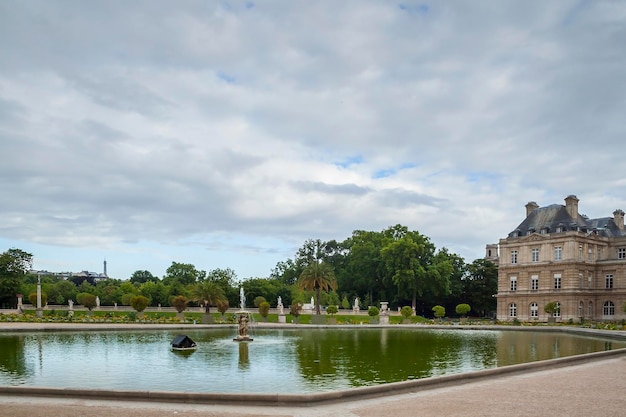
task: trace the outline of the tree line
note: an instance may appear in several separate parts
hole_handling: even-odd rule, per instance
[[[279,296],[285,305],[305,303],[315,296],[316,307],[334,305],[350,310],[356,297],[362,310],[387,300],[391,309],[409,306],[419,315],[432,316],[432,306],[441,305],[449,312],[453,312],[458,304],[465,303],[471,306],[471,315],[484,316],[496,309],[494,295],[497,291],[497,265],[481,258],[467,264],[463,258],[443,248],[437,249],[428,237],[401,225],[395,225],[378,232],[359,230],[343,241],[311,239],[305,241],[292,258],[279,262],[268,277],[257,277],[240,280],[231,268],[203,271],[192,264],[172,262],[162,279],[145,270],[137,270],[127,280],[109,279],[94,282],[91,278],[79,277],[62,278],[49,275],[40,276],[43,292],[49,304],[67,305],[69,300],[76,301],[80,294],[92,294],[98,297],[101,305],[129,305],[132,298],[138,296],[146,297],[150,306],[171,306],[175,297],[183,296],[192,303],[208,307],[220,304],[220,309],[239,306],[239,288],[243,287],[249,307],[253,307],[266,300],[274,307]],[[17,293],[24,294],[26,299],[36,291],[37,276],[29,273],[32,266],[32,255],[19,249],[10,249],[0,255],[0,307],[15,307]]]

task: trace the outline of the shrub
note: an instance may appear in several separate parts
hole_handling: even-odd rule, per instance
[[[462,304],[458,304],[455,309],[456,313],[461,315],[463,318],[471,309],[470,305],[463,303]]]
[[[266,299],[262,296],[258,296],[254,298],[253,303],[255,307],[260,307],[260,305],[264,302],[266,302]]]
[[[291,304],[290,309],[290,314],[295,317],[297,318],[299,316],[302,309],[302,307],[299,302],[295,302]]]
[[[341,307],[344,309],[350,309],[350,303],[347,297],[348,296],[344,296],[341,302]],[[625,305],[626,307],[626,302]]]
[[[139,295],[139,296],[132,297],[130,300],[130,304],[137,312],[141,312],[145,310],[147,307],[149,303],[149,299],[144,296]]]
[[[262,301],[258,307],[259,314],[264,318],[267,318],[270,308],[270,304],[266,301]]]
[[[560,310],[560,308],[557,302],[548,302],[544,307],[544,311],[549,314],[553,316],[554,314],[559,312]]]
[[[445,316],[445,309],[443,306],[437,305],[433,307],[432,310],[434,312],[434,316],[437,318],[441,318]]]
[[[29,294],[29,300],[32,305],[36,307],[37,305],[37,294],[38,293],[34,292]],[[41,292],[41,299],[42,307],[47,305],[47,295],[43,292]]]
[[[379,315],[380,311],[378,307],[374,306],[370,306],[368,310],[368,315],[371,317],[375,317]]]
[[[412,316],[413,312],[412,308],[409,306],[403,306],[400,311],[401,315],[406,319],[407,319]]]
[[[174,297],[171,302],[171,305],[175,308],[178,313],[181,313],[186,310],[188,303],[188,299],[184,296],[181,295]]]
[[[338,307],[335,305],[331,305],[326,308],[326,312],[332,316],[338,312]]]
[[[97,305],[96,296],[92,294],[88,293],[79,293],[77,296],[77,302],[82,305],[90,311]]]
[[[224,299],[222,300],[218,300],[216,303],[217,310],[222,314],[222,316],[226,313],[229,308],[229,303],[228,299]]]

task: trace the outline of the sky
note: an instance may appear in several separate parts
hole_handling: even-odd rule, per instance
[[[398,223],[429,237],[438,248],[445,247],[469,261],[485,256],[485,246],[507,236],[525,217],[525,203],[562,204],[568,194],[578,195],[580,212],[593,218],[611,216],[616,208],[626,209],[625,135],[626,131],[626,3],[619,1],[331,1],[164,1],[0,0],[0,252],[16,247],[33,254],[35,270],[102,272],[105,258],[109,277],[127,279],[138,269],[162,277],[172,262],[190,263],[205,271],[231,267],[240,279],[268,276],[277,263],[291,258],[307,239],[344,241],[355,230],[380,231]]]

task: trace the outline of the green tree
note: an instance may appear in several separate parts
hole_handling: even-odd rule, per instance
[[[316,261],[314,261],[304,269],[298,281],[298,285],[300,289],[313,290],[315,291],[316,301],[316,314],[321,315],[320,300],[320,290],[328,291],[330,289],[337,290],[337,285],[333,270],[329,265]]]
[[[329,305],[326,310],[326,312],[332,316],[338,312],[338,307],[335,305]]]
[[[132,274],[130,278],[130,282],[134,284],[136,283],[138,284],[142,284],[146,282],[157,282],[159,281],[158,277],[155,277],[150,271],[144,270],[137,270]]]
[[[298,318],[301,312],[302,308],[301,304],[298,302],[293,302],[290,306],[290,313],[293,317]]]
[[[465,303],[460,303],[462,304],[458,304],[455,309],[455,312],[463,317],[465,317],[465,316],[471,309],[470,305]]]
[[[493,294],[497,294],[498,278],[498,269],[497,265],[490,261],[483,259],[477,259],[467,266],[467,274],[463,282],[463,291],[465,299],[469,301],[475,313],[479,316],[486,316],[488,312],[496,310],[496,299]]]
[[[347,297],[348,296],[344,296],[341,302],[341,307],[344,309],[350,309],[351,306],[349,301]]]
[[[16,297],[25,275],[32,267],[32,254],[16,248],[12,248],[0,254],[0,307],[8,307],[15,308],[17,305],[17,297]]]
[[[259,313],[263,318],[267,318],[270,308],[270,304],[266,301],[264,301],[259,304],[258,309]]]
[[[261,303],[266,302],[268,301],[262,296],[258,296],[254,298],[253,303],[255,307],[259,307]]]
[[[401,315],[406,319],[407,319],[413,315],[413,311],[411,307],[409,306],[403,306],[400,311]]]
[[[228,311],[229,307],[229,300],[226,298],[222,300],[218,300],[216,303],[217,310],[221,313],[222,317],[223,317],[226,312]]]
[[[188,299],[184,296],[180,295],[173,297],[173,298],[171,303],[178,313],[182,313],[186,310],[188,303]]]
[[[432,312],[433,311],[435,317],[440,319],[445,316],[445,309],[444,307],[440,305],[437,305],[432,308]]]
[[[77,302],[82,305],[90,311],[95,307],[96,307],[97,303],[96,297],[94,294],[86,293],[80,293],[78,294],[77,295]]]
[[[166,269],[166,274],[163,278],[164,283],[169,285],[172,281],[176,280],[184,285],[188,285],[193,284],[206,278],[206,272],[197,270],[194,265],[182,263],[172,262],[171,266]]]
[[[135,310],[138,312],[142,312],[146,309],[149,304],[149,301],[147,297],[140,295],[133,297],[130,300],[130,304],[133,308]]]
[[[37,307],[37,292],[33,292],[29,294],[28,298],[30,303],[35,307]],[[42,292],[41,293],[41,303],[42,307],[46,306],[47,304],[47,297],[46,293]]]
[[[388,274],[394,284],[400,293],[404,293],[410,297],[412,301],[412,308],[416,310],[417,304],[417,297],[423,297],[432,284],[428,281],[428,267],[431,262],[434,250],[434,245],[425,237],[416,232],[414,233],[409,233],[405,231],[394,230],[393,239],[382,249],[381,253],[382,257],[385,262]]]
[[[386,266],[382,258],[381,251],[385,244],[386,238],[384,232],[378,232],[359,230],[355,230],[350,238],[346,240],[343,245],[348,248],[348,254],[345,263],[345,272],[338,275],[338,286],[346,293],[358,296],[361,299],[378,300],[383,297],[386,298],[391,294],[387,294],[388,289],[384,280],[387,273]]]
[[[544,311],[549,314],[549,315],[554,316],[560,312],[560,307],[559,303],[555,302],[548,302],[544,307]]]
[[[196,284],[193,289],[192,294],[193,292],[192,299],[195,301],[204,303],[205,307],[205,313],[208,314],[210,313],[210,306],[215,304],[220,301],[226,300],[224,292],[220,286],[216,283],[211,281],[204,281]]]

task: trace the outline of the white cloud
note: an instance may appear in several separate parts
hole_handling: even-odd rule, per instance
[[[107,256],[110,273],[124,279],[136,269],[148,269],[160,276],[172,260],[196,263],[199,268],[232,267],[242,276],[265,275],[308,238],[344,240],[355,229],[379,230],[400,222],[469,259],[482,256],[485,243],[496,242],[523,220],[525,202],[533,199],[541,205],[560,203],[567,194],[579,195],[581,211],[593,217],[609,216],[616,207],[626,208],[620,146],[624,136],[626,54],[623,47],[626,15],[611,3],[546,2],[541,3],[425,3],[417,5],[369,1],[321,2],[210,3],[195,1],[84,4],[58,0],[43,3],[0,5],[0,153],[1,243],[33,249],[36,266],[52,269],[83,269]]]

